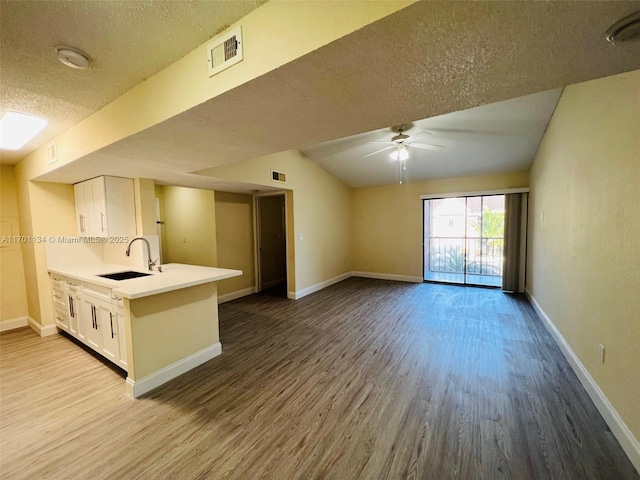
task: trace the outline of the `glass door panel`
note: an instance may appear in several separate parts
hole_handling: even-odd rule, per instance
[[[424,280],[431,281],[499,287],[502,282],[503,242],[504,232],[504,195],[459,197],[429,200],[424,200]]]

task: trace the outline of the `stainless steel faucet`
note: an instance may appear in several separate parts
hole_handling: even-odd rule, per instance
[[[130,241],[126,250],[126,256],[130,256],[130,252],[132,243],[137,240],[141,240],[145,242],[147,247],[148,259],[148,267],[149,271],[152,271],[154,265],[156,265],[157,260],[153,261],[151,258],[151,252],[150,245],[147,239],[146,239],[142,237],[135,237]]]

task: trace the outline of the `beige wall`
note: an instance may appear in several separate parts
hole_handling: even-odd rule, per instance
[[[23,263],[22,242],[3,238],[0,247],[0,322],[7,320],[25,318],[28,314],[25,277]],[[0,235],[9,237],[20,235],[17,191],[14,166],[2,165],[0,172],[0,220],[1,230]]]
[[[216,282],[196,286],[132,300],[125,299],[125,317],[129,358],[128,363],[128,376],[131,380],[138,381],[160,370],[201,351],[219,342],[219,337]],[[176,322],[176,315],[181,320]]]
[[[220,178],[291,190],[287,195],[289,246],[288,255],[288,290],[298,292],[351,271],[351,190],[321,167],[297,150],[285,152],[209,169],[206,174]],[[287,184],[282,184],[271,181],[271,169],[287,173]],[[295,256],[295,264],[291,257],[292,251]]]
[[[640,70],[625,74],[566,87],[534,161],[531,174],[530,225],[527,285],[532,295],[554,323],[636,437],[640,437],[640,303],[638,299],[640,276]],[[606,360],[603,365],[599,359],[599,343],[606,347]]]
[[[162,199],[161,208],[163,212],[163,263],[178,263],[217,267],[215,192],[208,190],[170,186],[160,186],[155,190],[162,193],[157,197]]]
[[[504,174],[448,179],[435,180],[385,186],[361,188],[353,190],[353,270],[360,272],[400,275],[410,277],[417,282],[422,280],[422,266],[423,206],[419,195],[443,193],[470,192],[521,187],[528,187],[528,171]]]
[[[248,195],[222,192],[215,192],[215,212],[218,267],[223,268],[238,269],[243,271],[243,275],[218,282],[218,296],[255,287],[253,228],[253,216],[252,197]]]
[[[19,217],[21,234],[27,236],[77,236],[75,212],[74,190],[73,185],[68,185],[30,181],[36,174],[39,167],[37,163],[22,160],[15,167]],[[23,244],[23,260],[27,293],[27,300],[29,316],[41,325],[51,325],[55,323],[54,319],[50,279],[48,275],[45,248],[45,243],[32,243]]]
[[[134,181],[134,190],[136,221],[136,233],[138,236],[147,235],[156,235],[157,231],[154,200],[155,196],[155,189],[154,180],[150,179],[135,178]]]

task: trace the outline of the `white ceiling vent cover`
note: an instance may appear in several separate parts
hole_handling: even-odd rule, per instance
[[[46,146],[46,151],[48,163],[48,164],[52,164],[56,162],[58,160],[57,155],[57,148],[56,143],[55,141]]]
[[[213,76],[229,67],[238,63],[243,60],[243,52],[242,29],[240,25],[230,30],[228,30],[217,36],[207,45],[207,60],[209,77]]]

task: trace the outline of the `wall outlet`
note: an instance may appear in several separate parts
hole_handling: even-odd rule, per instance
[[[599,356],[601,363],[605,364],[605,347],[601,344],[599,344]]]

